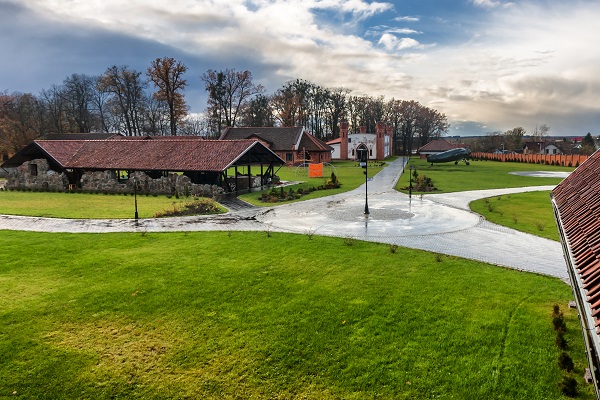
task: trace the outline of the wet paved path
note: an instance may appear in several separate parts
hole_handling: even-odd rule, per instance
[[[236,230],[249,231],[277,231],[353,238],[368,241],[393,244],[467,258],[516,269],[548,275],[567,280],[568,276],[560,243],[517,231],[488,222],[468,209],[469,202],[479,198],[535,190],[550,190],[554,186],[475,191],[410,197],[393,189],[403,169],[403,159],[398,159],[385,168],[368,183],[368,193],[369,217],[364,217],[365,195],[364,185],[352,191],[332,196],[269,208],[240,208],[222,216],[197,216],[159,219],[127,220],[83,220],[6,216],[0,216],[0,229],[52,232],[84,233],[186,231]]]

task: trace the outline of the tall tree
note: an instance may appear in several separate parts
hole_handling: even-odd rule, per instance
[[[510,150],[521,150],[523,146],[523,138],[526,133],[525,129],[519,126],[512,129],[508,130],[504,133],[504,148]]]
[[[417,129],[420,140],[420,147],[426,144],[433,139],[438,139],[446,133],[449,128],[446,115],[435,110],[421,105],[418,112],[417,123]]]
[[[227,69],[224,71],[217,71],[210,69],[201,77],[205,84],[205,88],[209,93],[208,104],[209,114],[216,118],[216,126],[219,133],[223,126],[234,126],[237,124],[239,115],[242,107],[247,100],[253,96],[264,92],[264,86],[253,84],[253,78],[251,72],[247,70],[238,72],[234,69]]]
[[[177,126],[187,114],[187,106],[182,92],[187,84],[186,80],[183,78],[183,74],[187,71],[187,67],[182,63],[170,57],[164,57],[152,61],[151,65],[147,70],[147,75],[158,90],[152,95],[156,100],[163,101],[167,103],[169,113],[170,131],[171,135],[177,135]]]
[[[141,135],[142,131],[140,125],[140,113],[143,101],[143,90],[147,83],[141,79],[141,72],[131,70],[126,66],[112,66],[106,70],[104,74],[99,78],[98,85],[100,90],[113,94],[113,108],[122,122],[123,127],[122,129],[127,135],[132,136]]]
[[[94,112],[93,101],[96,89],[95,78],[91,76],[83,74],[72,74],[63,81],[63,88],[61,92],[66,110],[66,115],[69,126],[69,132],[75,132],[88,133],[94,130],[99,130],[99,119]]]
[[[246,126],[260,127],[261,126],[274,126],[275,122],[272,108],[269,97],[259,94],[257,96],[249,100],[243,108],[241,112],[241,125]]]
[[[596,145],[594,139],[589,131],[586,136],[582,139],[581,146],[581,153],[587,155],[591,155],[596,149]]]
[[[0,153],[11,154],[21,149],[21,148],[42,135],[43,127],[43,106],[39,100],[31,94],[27,93],[14,93],[12,94],[0,93]]]

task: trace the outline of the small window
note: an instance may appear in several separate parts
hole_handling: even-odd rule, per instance
[[[291,153],[286,153],[285,156],[286,158],[286,162],[292,162],[293,160],[293,154]]]
[[[372,149],[369,150],[369,155],[372,156],[373,154]]]
[[[38,174],[38,168],[37,164],[30,164],[29,167],[29,171],[30,175],[35,176],[39,175]]]
[[[355,149],[352,149],[352,157],[356,156],[355,155]]]
[[[348,143],[351,143],[351,138],[348,138]]]

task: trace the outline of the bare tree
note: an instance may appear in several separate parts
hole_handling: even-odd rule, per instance
[[[154,98],[161,101],[165,101],[168,107],[170,130],[171,135],[177,135],[177,126],[187,114],[187,106],[182,92],[187,84],[186,80],[182,78],[183,74],[187,71],[187,67],[182,63],[170,57],[163,57],[162,59],[158,58],[152,62],[150,67],[147,70],[147,75],[158,89],[153,95]]]
[[[141,72],[131,70],[126,66],[119,67],[112,66],[99,78],[98,85],[99,89],[112,94],[113,110],[119,114],[119,119],[122,123],[124,132],[130,136],[141,135],[142,131],[140,127],[140,111],[143,100],[143,90],[146,85],[145,81],[141,80]]]
[[[227,69],[223,71],[208,70],[201,78],[205,83],[205,88],[209,93],[208,106],[210,115],[216,118],[216,125],[218,132],[222,131],[223,123],[227,126],[235,126],[238,121],[239,113],[244,102],[254,95],[265,92],[263,85],[255,85],[252,80],[252,75],[250,71],[246,71],[238,72],[233,69]]]

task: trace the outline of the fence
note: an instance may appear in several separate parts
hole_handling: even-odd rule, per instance
[[[578,166],[590,156],[584,155],[573,155],[555,154],[551,155],[541,154],[501,154],[478,152],[474,152],[470,155],[473,159],[498,161],[505,162],[517,162],[538,164],[555,165],[574,167]]]

